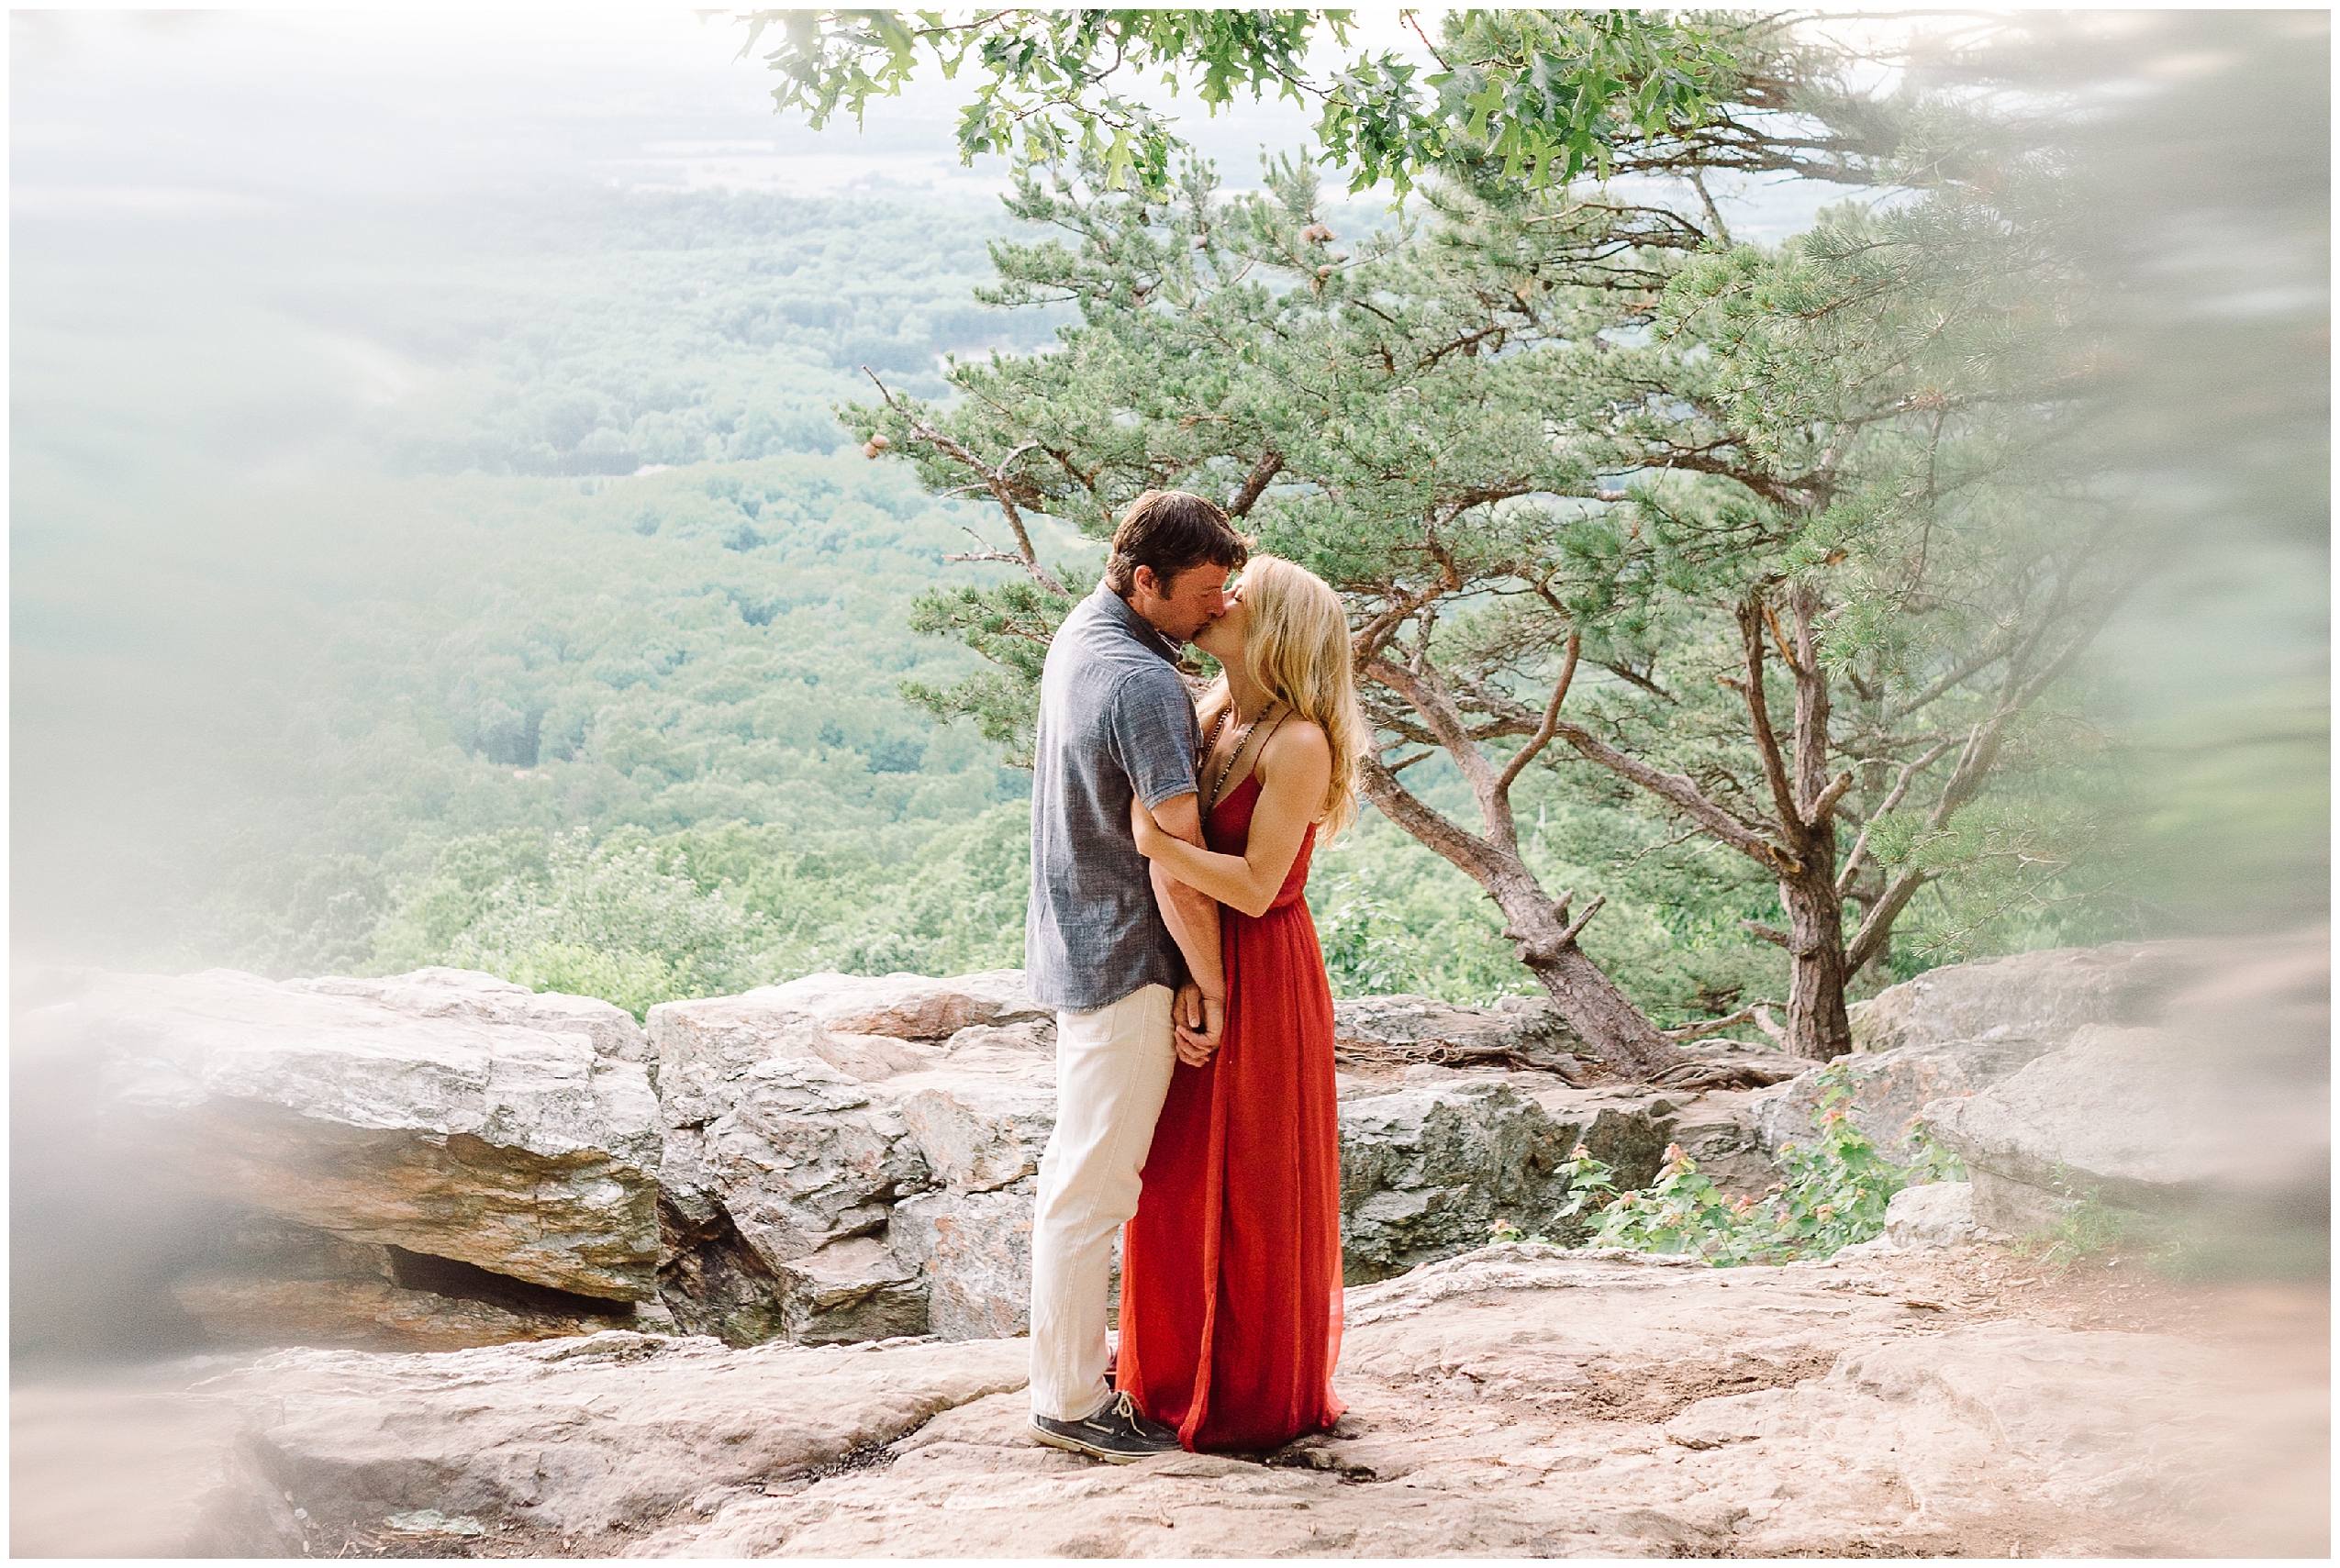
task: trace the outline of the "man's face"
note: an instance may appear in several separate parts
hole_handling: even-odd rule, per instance
[[[1229,568],[1207,562],[1178,573],[1165,585],[1150,567],[1137,567],[1129,601],[1133,610],[1168,639],[1183,644],[1190,641],[1204,628],[1225,612]]]

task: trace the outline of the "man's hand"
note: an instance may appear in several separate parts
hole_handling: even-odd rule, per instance
[[[1173,1007],[1176,1027],[1176,1052],[1180,1062],[1198,1068],[1210,1063],[1222,1042],[1225,1017],[1225,999],[1205,995],[1190,983],[1179,994],[1178,1004]],[[1190,993],[1193,997],[1196,1010],[1190,1014],[1185,1005]]]

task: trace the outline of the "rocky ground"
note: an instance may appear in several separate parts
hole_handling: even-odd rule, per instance
[[[2041,1262],[1992,1246],[1733,1271],[1529,1246],[1493,1247],[1351,1291],[1339,1386],[1352,1407],[1336,1431],[1264,1456],[1177,1456],[1114,1470],[1026,1440],[1021,1340],[751,1347],[624,1332],[423,1356],[308,1350],[178,1363],[95,1389],[83,1382],[18,1387],[12,1547],[18,1555],[601,1556],[1870,1556],[2321,1555],[2325,1546],[2325,1294],[2320,1289],[2174,1281],[2139,1257]]]
[[[2328,1228],[2328,941],[2309,932],[2278,940],[2056,950],[1928,972],[1861,1006],[1855,1052],[1822,1076],[1765,1043],[1710,1038],[1660,1084],[1610,1081],[1539,1001],[1469,1009],[1416,996],[1358,997],[1336,1007],[1348,1326],[1341,1429],[1272,1455],[1173,1457],[1120,1472],[1030,1445],[1021,1428],[1031,1186],[1054,1112],[1053,1025],[1009,971],[948,978],[823,976],[629,1014],[463,971],[278,983],[241,974],[17,976],[12,1022],[12,1544],[29,1555],[592,1556],[2321,1554],[2326,1543],[2326,1302],[2321,1290],[2171,1278],[2154,1256],[2235,1280],[2318,1277]],[[1845,1114],[1892,1160],[1921,1118],[1972,1176],[1901,1192],[1879,1237],[1822,1263],[1739,1269],[1484,1242],[1496,1224],[1568,1239],[1568,1155],[1579,1143],[1640,1186],[1677,1144],[1728,1192],[1760,1193],[1841,1083]]]

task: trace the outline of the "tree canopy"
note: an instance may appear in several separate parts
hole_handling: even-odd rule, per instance
[[[1433,41],[1417,11],[1399,14],[1432,61],[1430,69],[1391,50],[1350,52],[1337,68],[1317,62],[1320,53],[1352,49],[1355,14],[1343,10],[1047,9],[758,11],[745,14],[745,56],[772,40],[764,61],[784,78],[774,101],[820,126],[841,112],[861,120],[873,99],[901,95],[922,67],[976,83],[955,135],[963,159],[988,152],[1053,160],[1076,151],[1098,159],[1109,188],[1163,189],[1171,180],[1178,135],[1170,118],[1132,94],[1131,79],[1153,73],[1170,92],[1189,91],[1209,110],[1271,94],[1314,108],[1321,158],[1347,168],[1358,191],[1387,180],[1401,195],[1424,174],[1465,161],[1488,162],[1539,187],[1587,172],[1664,167],[1696,147],[1734,150],[1734,161],[1756,168],[1858,155],[1857,144],[1835,134],[1780,133],[1756,125],[1762,115],[1800,107],[1789,57],[1754,47],[1747,22],[1717,15],[1621,9],[1458,11],[1444,15]]]
[[[1510,794],[1527,768],[1597,768],[1653,815],[1736,853],[1777,883],[1787,925],[1746,928],[1788,952],[1788,1035],[1809,1056],[1849,1050],[1848,984],[1887,953],[1899,915],[1928,882],[2003,858],[2058,868],[1966,812],[1996,773],[2030,765],[2042,697],[2071,666],[2129,585],[2110,509],[2067,450],[2084,345],[2066,328],[2086,276],[2029,195],[2058,173],[2034,147],[1991,139],[1957,104],[1900,103],[1896,165],[1933,171],[1917,200],[1833,210],[1809,234],[1771,250],[1733,241],[1697,174],[1742,155],[1733,143],[1675,139],[1672,192],[1557,183],[1455,143],[1425,195],[1432,216],[1343,242],[1320,215],[1314,172],[1287,159],[1270,166],[1265,195],[1223,198],[1206,165],[1124,191],[1102,153],[1021,161],[1011,210],[1064,240],[995,247],[1001,305],[1069,305],[1080,317],[1052,353],[953,364],[949,406],[891,392],[844,412],[858,430],[915,463],[930,487],[988,498],[1008,533],[974,556],[1021,565],[1025,581],[924,599],[919,625],[961,633],[1002,673],[919,697],[1015,742],[1049,632],[1076,586],[1037,556],[1025,514],[1052,514],[1100,539],[1135,493],[1172,484],[1219,496],[1272,548],[1322,573],[1349,601],[1357,672],[1382,742],[1365,785],[1384,816],[1473,877],[1505,913],[1507,936],[1580,1032],[1621,1064],[1655,1072],[1671,1053],[1577,941],[1601,899],[1545,890],[1522,858]],[[1438,752],[1460,770],[1474,804],[1465,820],[1429,805],[1398,774]],[[1776,29],[1740,26],[1754,66],[1828,73]],[[1450,39],[1485,25],[1459,13]]]

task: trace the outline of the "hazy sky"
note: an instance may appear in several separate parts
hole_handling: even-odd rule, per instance
[[[877,103],[861,130],[844,123],[819,132],[772,111],[769,71],[758,59],[737,59],[745,30],[729,18],[655,6],[564,11],[13,13],[14,201],[19,214],[63,206],[229,207],[327,191],[410,195],[450,187],[577,178],[629,186],[711,186],[829,195],[871,180],[979,193],[1004,185],[1004,159],[960,166],[951,133],[966,85],[932,80],[907,97]],[[1173,111],[1231,187],[1254,183],[1260,152],[1298,147],[1313,117],[1290,101],[1243,102],[1214,117],[1155,90],[1149,95]],[[1776,239],[1803,227],[1814,206],[1840,192],[1780,181],[1735,192],[1742,233]],[[1376,50],[1415,43],[1386,16],[1366,22],[1354,42]]]
[[[552,173],[630,184],[721,184],[822,194],[874,175],[914,184],[997,185],[1000,169],[963,170],[950,139],[962,88],[939,82],[880,106],[861,133],[847,125],[819,132],[772,112],[769,72],[759,60],[737,60],[742,28],[677,8],[573,12],[17,14],[13,17],[17,181],[37,186],[34,200],[138,200],[119,188],[187,187],[250,195],[329,181],[389,190]],[[1196,127],[1216,155],[1251,161],[1260,141],[1287,146],[1304,134],[1306,118],[1291,105],[1268,104]],[[115,187],[104,199],[86,187]]]

